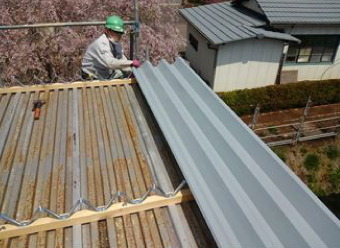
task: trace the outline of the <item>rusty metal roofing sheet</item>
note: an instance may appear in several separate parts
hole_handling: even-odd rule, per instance
[[[182,59],[178,59],[172,66],[163,60],[156,68],[148,62],[138,69],[134,69],[134,73],[147,100],[194,195],[203,215],[219,246],[224,247],[313,247],[317,248],[324,247],[335,248],[340,244],[340,222],[303,183],[217,96]]]
[[[13,88],[0,90],[0,212],[19,220],[29,220],[38,204],[61,214],[67,212],[80,197],[87,199],[97,206],[104,205],[115,191],[124,191],[132,198],[140,197],[152,183],[153,174],[161,187],[166,191],[172,191],[181,181],[181,174],[151,114],[137,84],[129,84],[113,85],[109,82],[99,85],[89,83],[82,87],[74,87],[70,84],[58,85],[54,88],[42,87]],[[194,202],[127,215],[117,218],[5,240],[0,240],[0,247],[43,247],[48,246],[83,247],[146,247],[207,246],[214,243]],[[32,102],[38,98],[46,101],[39,120],[33,119]]]
[[[181,9],[180,11],[181,15],[214,45],[218,45],[239,40],[263,37],[298,42],[299,40],[287,34],[267,31],[260,27],[265,25],[266,23],[250,15],[247,15],[235,8],[229,3],[223,2],[225,3],[219,3],[191,8]]]

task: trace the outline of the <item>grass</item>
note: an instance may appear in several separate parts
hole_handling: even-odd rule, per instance
[[[277,135],[278,133],[278,129],[274,126],[272,125],[268,127],[268,129],[269,133],[273,135]]]
[[[286,149],[285,149],[281,147],[273,147],[272,150],[283,162],[286,162],[287,158],[286,151],[287,153]]]
[[[318,170],[320,163],[320,159],[318,155],[314,154],[309,154],[305,157],[304,162],[304,167],[309,171],[314,171]]]
[[[331,183],[333,187],[339,187],[340,185],[340,169],[337,169],[336,171],[329,175],[329,182]]]
[[[340,193],[340,136],[336,139],[329,139],[316,142],[307,142],[299,143],[298,146],[284,146],[271,148],[273,152],[291,168],[316,195],[321,196]]]
[[[339,152],[336,146],[335,145],[332,145],[328,146],[325,150],[325,152],[327,156],[330,160],[336,160],[338,158],[339,154]]]
[[[301,149],[300,147],[300,152],[303,156],[304,155],[308,152],[307,151],[303,146]]]

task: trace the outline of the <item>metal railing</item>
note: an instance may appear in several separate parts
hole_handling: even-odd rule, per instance
[[[335,137],[340,134],[340,116],[322,117],[315,120],[307,120],[313,116],[309,116],[309,111],[311,107],[312,103],[311,98],[309,98],[304,109],[302,114],[298,122],[297,119],[292,119],[290,123],[286,123],[281,125],[271,125],[263,127],[256,128],[256,125],[258,125],[258,119],[260,112],[260,105],[257,105],[254,112],[251,124],[249,126],[267,145],[272,147],[276,146],[289,145],[295,145],[300,142],[315,140],[324,138]],[[338,112],[333,114],[339,114]]]

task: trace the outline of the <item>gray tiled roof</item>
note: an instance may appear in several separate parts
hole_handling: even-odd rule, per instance
[[[340,0],[256,0],[270,22],[272,24],[340,24]]]
[[[180,10],[181,15],[201,33],[205,37],[214,45],[218,45],[234,41],[253,38],[262,37],[292,41],[299,41],[299,40],[289,35],[285,34],[267,31],[260,27],[266,25],[263,21],[250,15],[246,15],[235,8],[229,3],[219,3],[197,7],[184,9]]]

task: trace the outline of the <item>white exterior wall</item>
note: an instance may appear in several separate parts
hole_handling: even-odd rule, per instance
[[[214,79],[215,63],[215,59],[217,51],[208,48],[208,42],[196,29],[191,26],[193,25],[188,24],[187,29],[187,37],[186,56],[191,66],[202,79],[209,82],[211,87]],[[189,33],[193,35],[198,41],[198,52],[190,45],[189,38]]]
[[[282,70],[285,71],[298,70],[298,81],[308,80],[312,80],[333,79],[340,78],[340,44],[339,46],[333,63],[310,63],[302,64],[304,63],[297,64],[285,63]],[[288,27],[284,28],[286,33],[294,35],[340,35],[340,26],[327,27],[309,26],[295,26],[293,27]]]
[[[226,44],[220,47],[218,53],[216,73],[213,87],[214,91],[230,91],[238,89],[253,88],[261,87],[275,84],[276,79],[283,46],[283,42],[279,40],[269,39],[250,39]]]
[[[340,26],[331,26],[327,27],[323,26],[274,26],[278,28],[284,29],[285,33],[293,35],[339,35],[340,33]]]

